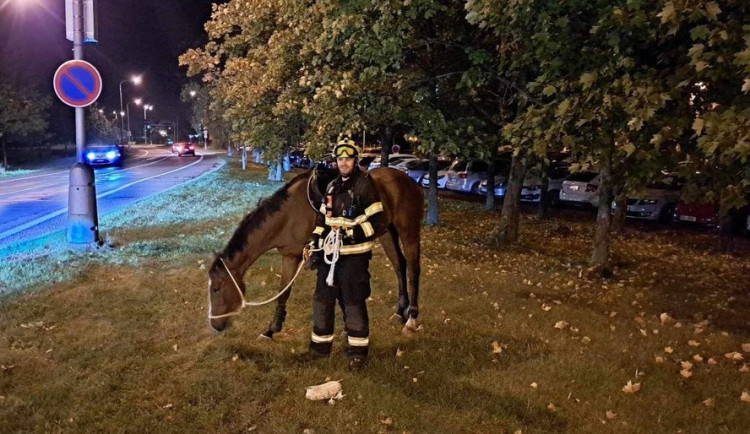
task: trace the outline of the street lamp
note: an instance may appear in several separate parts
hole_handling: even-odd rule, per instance
[[[152,111],[154,107],[153,105],[145,104],[143,106],[143,126],[144,140],[144,144],[147,144],[147,133],[146,129],[147,111]],[[136,104],[139,105],[143,102],[140,98],[136,100]]]
[[[124,116],[123,102],[122,85],[127,82],[131,82],[135,85],[141,84],[142,80],[142,76],[133,76],[129,79],[123,80],[119,83],[120,105],[120,110],[122,115]],[[121,125],[120,144],[122,144],[122,131],[124,128],[124,119],[121,118]]]

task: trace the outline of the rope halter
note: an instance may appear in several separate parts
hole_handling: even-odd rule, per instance
[[[242,301],[239,307],[235,310],[231,312],[219,315],[212,315],[212,306],[209,293],[209,307],[208,316],[209,320],[230,317],[238,314],[246,307],[252,307],[261,306],[273,302],[285,292],[290,289],[293,283],[299,274],[305,263],[301,260],[295,274],[287,285],[278,293],[274,296],[266,300],[258,302],[250,302],[246,300],[237,281],[229,269],[223,258],[219,258],[231,279]]]

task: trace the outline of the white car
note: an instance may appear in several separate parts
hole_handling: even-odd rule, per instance
[[[669,222],[680,198],[681,185],[676,176],[667,176],[658,182],[650,185],[644,191],[628,197],[626,204],[626,217],[631,218],[648,220]],[[613,202],[613,209],[617,207]]]
[[[389,167],[393,167],[403,162],[417,159],[417,157],[411,154],[390,154],[388,160],[389,164],[388,165]],[[368,170],[373,170],[373,169],[381,167],[381,156],[377,156],[369,165]]]
[[[563,181],[559,196],[560,202],[577,205],[587,205],[596,208],[599,206],[599,187],[601,183],[601,177],[598,173],[592,172],[577,172],[571,174]]]
[[[563,164],[552,164],[548,170],[548,185],[547,190],[549,199],[548,203],[553,205],[558,202],[563,182],[570,174],[567,169],[567,166]],[[532,175],[531,179],[527,177],[524,181],[523,188],[521,194],[521,201],[530,202],[539,202],[541,195],[541,191],[542,181],[537,177]]]
[[[445,189],[447,180],[447,169],[438,171],[437,186],[438,189]],[[429,187],[429,183],[430,179],[429,172],[422,177],[421,184],[425,188]]]

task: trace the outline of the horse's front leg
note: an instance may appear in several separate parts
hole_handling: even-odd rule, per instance
[[[290,288],[277,299],[277,304],[273,318],[267,330],[262,333],[259,337],[272,339],[274,334],[282,331],[283,324],[286,318],[287,313],[286,309],[286,305],[291,293],[292,288]],[[282,258],[282,268],[280,290],[286,287],[293,278],[302,259],[300,254],[294,255],[284,255]]]

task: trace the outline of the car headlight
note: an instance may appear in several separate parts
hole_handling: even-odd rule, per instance
[[[96,158],[96,154],[93,152],[88,152],[86,155],[87,159],[92,160],[94,160]]]
[[[106,153],[106,157],[110,160],[111,160],[117,157],[117,153],[114,151],[109,151]]]
[[[641,202],[644,205],[653,205],[657,204],[658,200],[659,199],[642,199]]]

